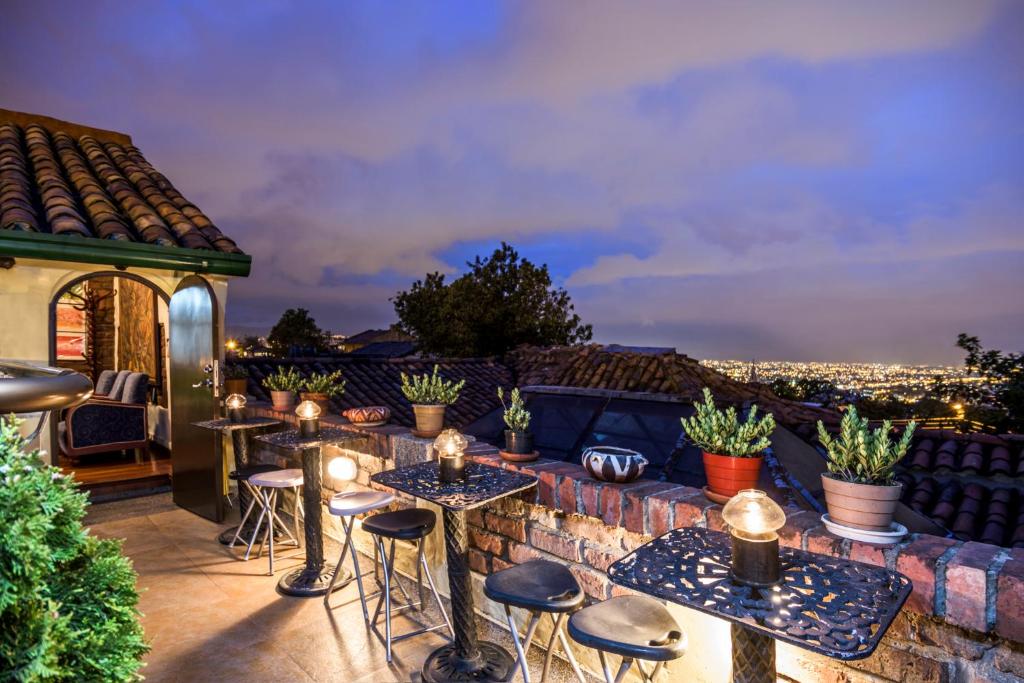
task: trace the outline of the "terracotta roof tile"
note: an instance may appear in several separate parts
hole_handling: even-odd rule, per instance
[[[234,241],[227,237],[196,207],[185,199],[166,178],[155,170],[126,136],[32,115],[0,110],[0,229],[4,229],[144,242],[157,245],[241,253]]]

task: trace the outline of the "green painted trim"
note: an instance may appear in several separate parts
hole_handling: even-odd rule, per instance
[[[249,276],[252,256],[177,247],[168,247],[124,241],[44,233],[0,230],[0,255],[18,258],[37,259],[194,272],[243,277]]]

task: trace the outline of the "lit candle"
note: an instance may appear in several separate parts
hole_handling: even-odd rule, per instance
[[[225,406],[228,418],[231,422],[236,423],[244,422],[246,418],[245,414],[246,398],[240,394],[231,394],[225,400]]]
[[[306,400],[301,402],[296,409],[296,414],[298,418],[299,429],[300,435],[304,438],[314,438],[320,436],[320,420],[321,408],[313,401]]]
[[[783,509],[762,490],[746,489],[740,491],[727,502],[722,511],[723,520],[729,527],[732,539],[732,577],[739,583],[763,587],[777,584],[781,577],[778,535],[777,531],[784,526],[786,518]]]
[[[455,429],[446,429],[435,439],[434,448],[438,455],[440,481],[449,483],[457,481],[464,477],[465,469],[464,456],[463,452],[469,441]]]

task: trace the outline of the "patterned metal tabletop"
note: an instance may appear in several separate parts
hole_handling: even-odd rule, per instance
[[[465,510],[481,506],[491,501],[531,488],[538,483],[536,477],[477,463],[465,463],[466,478],[462,481],[453,483],[440,482],[438,462],[431,461],[409,467],[384,471],[372,476],[370,480],[454,511]]]
[[[276,419],[263,417],[248,417],[242,422],[234,422],[227,418],[223,418],[212,420],[192,423],[194,426],[207,429],[226,431],[230,431],[238,429],[250,429],[260,427],[272,426],[282,422]]]
[[[911,592],[911,581],[904,575],[880,567],[788,548],[780,548],[783,581],[777,586],[761,589],[736,583],[730,577],[731,540],[728,534],[695,527],[673,530],[634,551],[609,567],[609,576],[614,583],[748,627],[776,639],[841,660],[861,659],[872,653]]]
[[[298,430],[293,429],[274,433],[257,436],[256,440],[274,447],[291,451],[300,451],[320,447],[327,444],[336,445],[341,445],[352,450],[366,450],[368,443],[368,437],[359,433],[338,428],[323,427],[318,437],[303,437]]]

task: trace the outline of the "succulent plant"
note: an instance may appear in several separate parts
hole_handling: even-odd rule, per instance
[[[457,382],[445,380],[439,376],[439,366],[435,365],[432,374],[425,374],[409,376],[401,372],[402,391],[405,396],[412,404],[423,405],[449,405],[456,402],[465,384],[465,379]]]
[[[505,424],[511,431],[518,432],[527,432],[531,418],[531,414],[525,407],[525,403],[522,399],[518,388],[513,388],[510,394],[510,402],[506,405],[504,398],[504,394],[503,390],[500,386],[497,391],[498,398],[501,402],[504,409],[503,416]]]
[[[345,390],[346,383],[343,378],[341,369],[331,373],[316,373],[309,376],[303,384],[304,391],[311,393],[323,394],[332,397],[337,397],[342,395]]]
[[[276,372],[266,377],[263,381],[263,386],[270,391],[284,391],[297,392],[302,389],[304,380],[302,376],[294,366],[287,368],[279,367]]]
[[[855,406],[850,406],[842,417],[838,438],[832,438],[822,422],[818,422],[819,440],[827,453],[827,469],[834,478],[847,482],[887,486],[893,482],[895,466],[905,455],[910,445],[916,422],[910,422],[898,440],[890,438],[893,422],[884,420],[879,428],[870,430],[868,418],[859,418]]]
[[[696,413],[689,418],[682,418],[683,427],[688,437],[707,453],[737,457],[755,457],[765,450],[770,444],[769,436],[775,428],[775,422],[771,412],[758,420],[756,404],[749,411],[745,422],[741,423],[734,406],[722,411],[715,407],[712,392],[706,386],[703,391],[704,402],[694,404]]]

